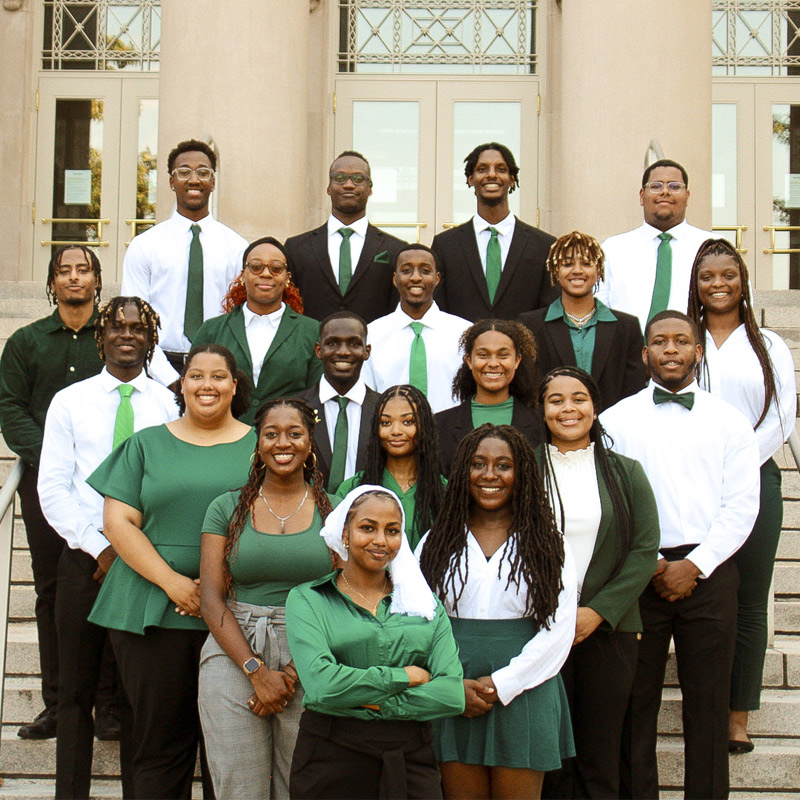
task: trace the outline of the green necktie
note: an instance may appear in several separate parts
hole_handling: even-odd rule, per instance
[[[501,252],[497,229],[489,226],[490,238],[487,248],[486,257],[486,280],[490,302],[493,304],[501,276],[502,266]]]
[[[335,427],[332,458],[328,489],[329,493],[335,493],[339,486],[344,480],[345,474],[348,444],[348,427],[347,412],[348,398],[337,395],[336,399],[339,405],[339,411]]]
[[[131,384],[125,383],[121,383],[117,388],[120,395],[120,400],[116,414],[113,435],[113,440],[112,449],[115,449],[133,434],[134,414],[131,402],[131,396],[135,389]]]
[[[201,229],[199,225],[191,224],[192,239],[189,250],[189,254],[186,299],[184,315],[184,335],[191,341],[203,322],[203,251],[199,236]]]
[[[414,338],[412,344],[410,353],[409,374],[409,383],[419,389],[422,393],[427,395],[427,363],[425,343],[421,334],[425,326],[420,322],[416,321],[409,324],[414,334]]]
[[[352,264],[351,255],[350,238],[354,232],[352,228],[343,227],[338,230],[342,237],[342,241],[340,246],[339,263],[339,286],[342,296],[344,296],[351,280],[352,274]]]
[[[648,321],[658,313],[667,309],[669,301],[671,286],[672,264],[672,251],[670,241],[673,237],[668,233],[662,233],[657,237],[661,240],[657,252],[656,275],[654,285],[650,310],[648,316]]]
[[[659,405],[668,402],[673,402],[683,406],[689,410],[692,410],[694,404],[695,398],[694,392],[687,392],[678,394],[667,391],[656,386],[654,390],[653,398],[654,404]]]

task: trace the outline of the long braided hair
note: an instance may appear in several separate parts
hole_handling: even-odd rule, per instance
[[[311,484],[315,503],[323,521],[332,510],[330,499],[323,489],[324,479],[317,465],[317,453],[313,435],[316,422],[314,410],[303,400],[296,398],[278,398],[264,403],[257,411],[254,424],[258,437],[247,481],[239,491],[239,498],[229,521],[223,557],[223,566],[226,595],[233,596],[231,565],[238,557],[238,543],[265,476],[267,468],[259,454],[259,443],[261,430],[271,410],[282,406],[292,408],[298,412],[311,442],[311,450],[308,458],[302,467],[304,480]]]
[[[381,485],[387,457],[380,440],[380,419],[388,402],[395,397],[405,399],[410,405],[417,429],[414,456],[416,476],[415,512],[413,520],[407,520],[411,539],[419,540],[430,527],[442,505],[444,494],[442,482],[442,465],[437,431],[429,402],[423,393],[411,385],[397,385],[386,390],[381,395],[372,418],[363,484]]]
[[[104,343],[106,331],[112,323],[119,320],[120,315],[124,316],[124,307],[131,304],[136,307],[141,322],[147,330],[148,342],[148,347],[145,358],[145,364],[149,364],[159,340],[158,331],[160,324],[159,316],[148,302],[137,296],[115,296],[100,309],[95,326],[95,338],[101,360],[105,360]]]
[[[610,496],[618,534],[616,548],[616,559],[612,576],[618,573],[629,551],[633,532],[633,500],[627,487],[620,461],[611,450],[612,441],[596,416],[589,431],[590,441],[595,442],[595,456]],[[585,388],[591,399],[595,412],[602,407],[599,389],[595,380],[584,370],[571,366],[559,366],[547,373],[540,385],[539,398],[544,422],[544,404],[548,386],[557,377],[569,377],[578,380]],[[542,475],[545,486],[552,498],[557,498],[560,515],[560,527],[563,532],[565,525],[565,514],[548,444],[552,443],[552,434],[545,422],[543,426],[545,433],[545,442],[542,448]]]
[[[534,621],[538,628],[548,628],[557,609],[559,594],[563,587],[561,572],[564,564],[564,542],[555,522],[531,445],[523,435],[509,425],[496,426],[486,423],[470,432],[458,445],[443,505],[425,542],[420,561],[421,569],[433,591],[443,602],[448,595],[452,596],[455,612],[468,577],[467,530],[471,502],[470,479],[472,459],[481,441],[488,438],[496,438],[506,443],[512,452],[515,474],[511,504],[513,513],[507,541],[498,569],[498,578],[503,559],[508,559],[510,570],[506,590],[513,582],[520,590],[523,586],[527,589],[526,616]]]
[[[687,314],[698,327],[703,353],[701,360],[697,367],[697,376],[705,375],[707,385],[710,375],[705,353],[707,326],[706,311],[699,297],[698,280],[699,271],[705,258],[713,256],[727,256],[733,259],[739,270],[742,295],[739,302],[739,318],[744,324],[747,337],[762,369],[764,388],[764,405],[760,416],[754,428],[758,428],[767,415],[770,405],[777,402],[776,380],[764,337],[760,330],[753,311],[750,293],[750,282],[748,269],[741,255],[730,242],[724,239],[707,239],[699,248],[692,267]]]

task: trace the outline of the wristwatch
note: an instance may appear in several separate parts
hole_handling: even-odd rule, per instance
[[[242,668],[246,675],[250,676],[258,670],[264,663],[262,659],[257,656],[252,656],[242,664]]]

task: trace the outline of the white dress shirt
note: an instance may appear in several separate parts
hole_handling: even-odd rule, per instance
[[[700,389],[695,380],[680,393],[694,391],[695,401],[692,411],[674,402],[653,403],[654,382],[650,381],[645,389],[621,401],[601,414],[600,421],[613,440],[614,450],[641,462],[655,494],[661,531],[661,548],[668,548],[688,544],[698,544],[688,557],[701,571],[701,577],[709,577],[716,567],[738,550],[750,534],[759,509],[760,487],[758,444],[751,425],[741,412],[726,402]]]
[[[47,520],[72,549],[80,549],[95,558],[110,544],[102,532],[104,498],[86,483],[86,479],[111,452],[117,411],[121,397],[117,388],[122,382],[110,374],[105,367],[99,374],[60,390],[54,397],[47,411],[38,480],[38,490],[42,509]],[[142,372],[129,383],[135,388],[130,398],[134,414],[134,432],[178,418],[178,409],[172,392]]]
[[[367,384],[376,391],[382,392],[394,385],[409,383],[410,354],[415,335],[411,327],[412,322],[418,321],[424,326],[421,335],[425,345],[427,372],[427,398],[434,413],[453,407],[457,404],[452,395],[452,381],[462,361],[458,346],[461,335],[471,324],[469,320],[441,311],[435,301],[421,319],[415,321],[403,311],[400,304],[392,313],[377,319],[368,325],[368,342],[372,347],[370,359],[365,362],[362,375]]]
[[[250,310],[246,302],[243,306],[243,312],[245,331],[253,368],[253,380],[254,386],[258,384],[261,368],[265,357],[273,341],[285,310],[285,304],[281,303],[280,308],[269,314],[259,315]]]
[[[609,237],[602,245],[605,256],[605,279],[598,284],[597,298],[610,308],[632,314],[638,317],[643,332],[646,325],[651,305],[656,275],[657,251],[661,241],[658,237],[661,231],[644,222],[640,227],[628,232]],[[689,286],[692,266],[699,247],[706,239],[715,237],[714,233],[691,226],[685,220],[667,231],[673,237],[670,243],[672,250],[672,277],[668,308],[686,313],[688,306]]]
[[[506,706],[522,692],[535,687],[558,674],[570,651],[575,634],[577,607],[577,591],[575,567],[570,547],[566,545],[562,575],[563,589],[559,595],[557,612],[551,621],[549,630],[542,628],[507,665],[491,674],[500,700]],[[487,559],[474,535],[468,530],[466,551],[468,561],[467,580],[458,602],[458,613],[453,612],[453,596],[448,595],[443,602],[448,615],[466,619],[517,619],[525,616],[528,588],[523,582],[519,588],[513,581],[509,583],[510,567],[515,547],[514,540],[510,539]],[[462,586],[456,565],[452,565],[455,572],[456,595]],[[415,553],[418,561],[428,533],[417,546]],[[487,647],[491,647],[491,641],[487,639]]]
[[[764,381],[761,366],[747,336],[743,323],[717,348],[712,335],[707,332],[705,355],[708,370],[701,373],[700,383],[703,388],[722,398],[742,412],[750,422],[751,426],[755,426],[762,414],[764,402]],[[769,330],[762,329],[775,378],[776,396],[764,419],[755,431],[759,446],[760,464],[772,457],[789,436],[795,425],[797,394],[794,363],[790,350],[781,337]]]
[[[242,257],[247,241],[225,225],[215,220],[211,214],[196,223],[181,215],[176,210],[171,217],[138,235],[131,242],[124,257],[121,294],[128,296],[135,295],[147,300],[158,313],[161,321],[160,344],[168,352],[188,352],[192,344],[183,334],[187,286],[189,250],[192,239],[191,225],[198,224],[201,229],[199,236],[203,251],[203,320],[222,314],[221,303],[231,283],[242,270]]]
[[[348,425],[348,437],[344,479],[348,479],[355,474],[362,408],[366,396],[367,386],[361,377],[344,396],[349,400],[346,410]],[[327,431],[332,453],[334,448],[335,429],[340,407],[336,399],[339,395],[323,375],[320,380],[319,389],[320,400],[324,408]]]
[[[335,280],[339,284],[339,261],[340,249],[344,237],[338,231],[344,227],[350,228],[355,232],[350,236],[351,268],[351,275],[355,273],[356,269],[364,244],[368,226],[368,218],[365,216],[350,224],[343,223],[334,216],[330,215],[327,223],[328,239],[328,253]]]
[[[484,274],[486,273],[486,262],[487,250],[491,236],[490,227],[494,227],[497,231],[501,254],[501,270],[505,265],[514,232],[516,220],[512,212],[507,217],[499,223],[493,224],[488,222],[476,213],[472,218],[479,253]]]
[[[552,445],[548,445],[557,491],[548,486],[548,493],[556,522],[561,527],[561,516],[560,499],[564,514],[563,533],[574,555],[579,597],[587,570],[593,554],[602,514],[594,453],[593,441],[587,448],[562,453]]]

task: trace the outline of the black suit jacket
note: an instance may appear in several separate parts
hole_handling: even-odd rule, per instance
[[[317,410],[320,422],[316,424],[314,436],[317,450],[318,466],[323,476],[326,489],[329,480],[332,458],[332,450],[329,438],[324,407],[320,400],[319,391],[319,381],[315,385],[297,396],[306,401],[312,408]],[[367,448],[370,434],[372,417],[377,405],[380,394],[367,387],[365,398],[362,409],[357,450],[356,471],[363,470],[365,466]]]
[[[551,286],[546,261],[554,237],[517,219],[509,250],[495,297],[494,303],[490,303],[485,276],[482,266],[472,220],[436,235],[431,246],[439,260],[442,279],[437,290],[436,299],[442,310],[465,318],[473,322],[487,318],[517,319],[520,313],[549,305],[559,295],[559,291]]]
[[[445,476],[449,475],[458,445],[465,436],[473,429],[471,407],[471,402],[467,401],[457,406],[440,412],[434,415],[434,420],[437,428],[444,472]],[[511,425],[526,437],[534,448],[543,441],[543,432],[542,423],[538,413],[515,399],[513,409]]]
[[[320,227],[288,239],[285,244],[293,279],[303,298],[305,315],[320,320],[337,311],[348,310],[358,314],[368,323],[393,311],[399,300],[392,281],[394,263],[398,250],[407,243],[369,224],[363,248],[346,293],[342,296],[331,265],[328,253],[327,223]]]
[[[614,310],[617,321],[598,321],[596,332],[591,374],[599,386],[602,407],[597,412],[612,406],[620,400],[641,390],[647,383],[645,367],[642,359],[643,339],[638,318],[629,314]],[[519,315],[519,321],[527,326],[536,338],[538,347],[537,362],[541,377],[557,366],[577,366],[568,326],[562,317],[545,323],[546,309],[538,309]]]

